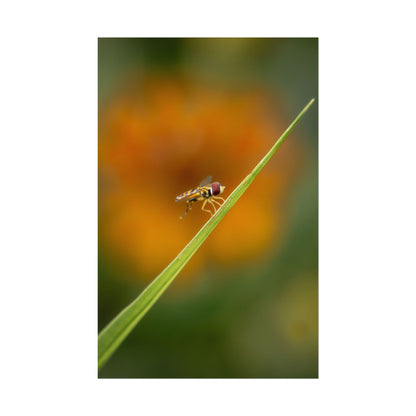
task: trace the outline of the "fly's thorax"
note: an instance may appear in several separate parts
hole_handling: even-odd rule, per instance
[[[211,194],[214,196],[221,194],[224,191],[225,187],[226,186],[222,186],[219,182],[213,182],[211,185]]]
[[[204,187],[202,190],[201,194],[204,198],[208,198],[212,196],[211,189],[210,187]]]

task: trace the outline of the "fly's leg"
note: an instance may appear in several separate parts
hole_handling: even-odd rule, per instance
[[[209,200],[207,198],[203,203],[203,204],[201,208],[203,211],[208,212],[209,212],[211,216],[213,215],[210,210],[208,210],[204,209],[204,208],[206,204]]]
[[[206,202],[209,202],[214,208],[214,214],[216,212],[216,208],[212,201],[211,202],[211,198],[210,198],[206,200],[208,201]]]
[[[211,198],[212,202],[213,202],[219,205],[220,206],[222,205],[217,201],[215,199],[214,200],[212,196]]]
[[[187,202],[187,206],[185,212],[181,215],[180,219],[183,219],[184,217],[187,213],[192,207],[193,201],[189,202]]]
[[[211,198],[214,200],[222,200],[220,201],[225,202],[224,198],[217,196],[212,196]]]

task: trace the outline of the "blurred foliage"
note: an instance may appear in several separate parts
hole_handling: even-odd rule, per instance
[[[227,186],[226,196],[259,160],[307,101],[318,95],[318,39],[98,39],[99,138],[99,228],[98,325],[100,330],[155,277],[183,247],[208,218],[196,205],[182,221],[178,218],[185,208],[173,202],[176,195],[197,185],[207,174]],[[229,213],[169,289],[101,371],[99,377],[318,377],[318,263],[317,108],[316,104],[244,196]]]

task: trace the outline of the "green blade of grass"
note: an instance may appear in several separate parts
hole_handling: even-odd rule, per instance
[[[313,103],[313,98],[305,107],[281,136],[275,143],[270,150],[251,172],[236,188],[212,217],[207,222],[187,245],[178,255],[145,289],[137,298],[117,315],[100,333],[98,337],[98,368],[100,369],[116,350],[123,341],[146,313],[159,298],[195,253],[208,236],[231,208],[242,195],[260,171],[266,164],[294,127]]]

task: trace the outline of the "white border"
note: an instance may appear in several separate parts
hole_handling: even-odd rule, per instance
[[[342,4],[322,2],[271,3],[213,2],[199,5],[195,2],[113,3],[57,2],[10,2],[2,6],[1,123],[0,173],[1,177],[1,304],[2,330],[1,363],[3,383],[1,408],[3,414],[122,414],[133,412],[144,414],[324,414],[409,414],[414,412],[415,291],[414,240],[415,144],[413,114],[415,96],[413,40],[414,14],[404,1],[394,6],[357,2]],[[98,380],[96,376],[96,339],[90,335],[96,331],[96,82],[97,36],[221,36],[320,37],[320,380]]]

